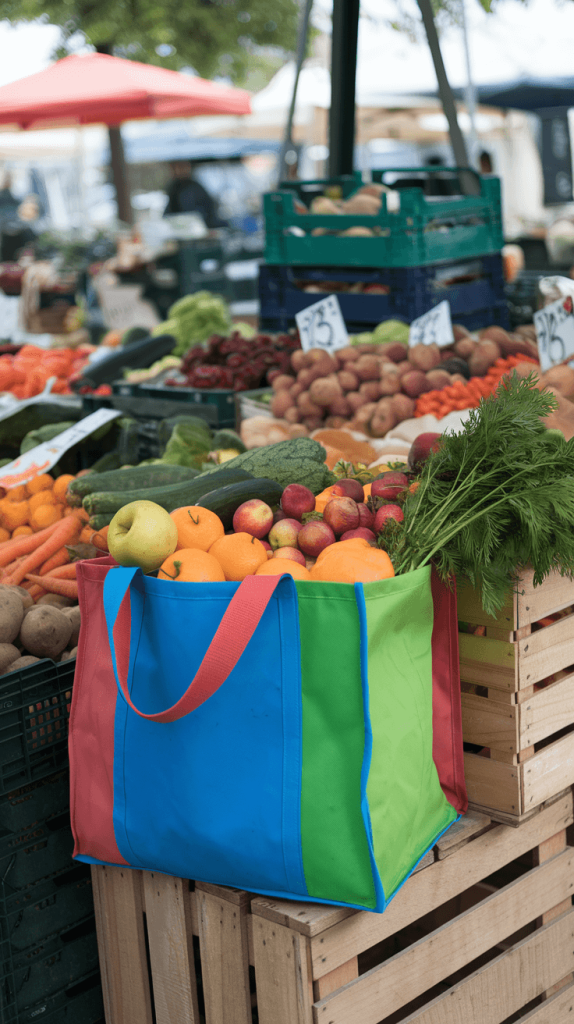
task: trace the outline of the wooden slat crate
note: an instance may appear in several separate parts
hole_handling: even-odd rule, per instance
[[[549,577],[541,586],[534,588],[531,574],[523,578],[496,619],[483,613],[479,595],[469,588],[461,588],[458,595],[458,615],[460,623],[470,624],[473,632],[459,632],[463,728],[463,739],[482,751],[465,753],[465,772],[470,804],[502,822],[518,824],[554,794],[574,783],[574,583],[556,574]]]
[[[572,793],[568,790],[517,829],[472,811],[445,834],[381,916],[330,906],[255,897],[236,890],[185,881],[152,873],[105,867],[93,867],[107,1024],[152,1024],[152,1005],[156,1024],[342,1024],[502,1024],[510,1018],[518,1024],[567,1024],[574,1016],[574,850],[567,845],[566,830],[574,821]]]

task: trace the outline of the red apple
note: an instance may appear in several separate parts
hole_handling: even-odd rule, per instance
[[[342,489],[342,493],[344,496],[352,498],[356,502],[361,504],[364,500],[364,491],[362,486],[359,481],[352,479],[343,479],[338,481],[336,487]],[[339,492],[337,489],[337,495]]]
[[[282,558],[297,562],[306,567],[306,560],[304,554],[298,549],[291,547],[280,547],[274,552],[273,557],[276,558]]]
[[[245,532],[259,539],[266,537],[273,524],[273,511],[267,504],[260,499],[251,499],[241,504],[236,510],[233,517],[233,528],[236,533]]]
[[[298,484],[290,484],[284,490],[281,499],[281,507],[286,516],[300,521],[305,513],[313,512],[315,508],[315,497],[311,491],[305,486]]]
[[[262,540],[261,542],[263,546],[268,552],[272,552],[273,549],[272,549],[270,544],[266,540]]]
[[[308,556],[312,558],[316,557],[328,546],[335,543],[336,540],[335,533],[327,523],[316,519],[305,524],[300,531],[297,538],[300,549]]]
[[[393,519],[400,523],[404,520],[404,514],[402,509],[397,504],[385,504],[378,509],[375,515],[374,530],[378,532],[383,529],[389,519]]]
[[[352,499],[348,497],[334,497],[327,503],[323,512],[323,519],[333,530],[336,535],[340,535],[348,530],[356,529],[359,525],[359,515],[357,503]]]
[[[409,468],[419,473],[430,454],[437,451],[441,435],[440,433],[429,432],[418,435],[415,439],[409,452],[408,459]]]
[[[286,514],[281,510],[283,509],[279,509],[274,513],[273,518],[273,522],[274,524],[278,522],[287,518]]]
[[[388,472],[383,474],[378,478],[373,481],[371,488],[371,496],[389,501],[395,500],[408,486],[409,481],[407,476],[403,473],[397,472]]]
[[[371,530],[374,524],[374,514],[368,506],[364,503],[359,503],[357,506],[359,514],[359,527]]]
[[[302,524],[294,519],[286,518],[274,524],[269,532],[268,540],[273,550],[282,547],[298,547],[298,533],[302,528]]]
[[[340,538],[341,541],[357,538],[365,539],[368,541],[375,541],[376,537],[372,530],[363,527],[359,527],[355,529],[346,531]]]

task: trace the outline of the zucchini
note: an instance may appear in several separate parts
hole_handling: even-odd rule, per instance
[[[232,528],[234,513],[241,504],[255,498],[259,498],[270,506],[279,505],[283,489],[276,481],[266,478],[259,478],[230,484],[208,492],[196,501],[196,505],[207,508],[216,514],[221,520],[226,531]]]
[[[198,504],[198,500],[209,489],[213,490],[213,482],[223,485],[254,479],[246,470],[227,470],[223,467],[214,482],[215,473],[207,478],[190,479],[170,486],[109,492],[97,492],[87,495],[83,500],[83,506],[90,516],[106,513],[114,513],[130,502],[146,500],[154,502],[170,512],[179,507]]]
[[[113,518],[113,514],[104,514],[92,516],[89,521],[89,526],[96,530],[101,530],[106,526],[110,524]]]
[[[68,488],[67,497],[69,504],[77,506],[81,505],[83,497],[93,492],[119,491],[162,486],[190,480],[199,475],[199,471],[193,468],[162,464],[156,465],[137,466],[131,469],[115,469],[105,472],[89,474],[71,482]]]

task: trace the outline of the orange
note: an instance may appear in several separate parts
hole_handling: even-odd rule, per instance
[[[210,547],[210,552],[221,564],[226,580],[233,581],[241,581],[248,575],[255,574],[260,565],[267,562],[267,553],[262,543],[256,538],[247,533],[239,532],[221,537]]]
[[[343,553],[347,551],[370,549],[370,544],[365,538],[353,538],[343,541],[338,541],[334,544],[330,545],[322,550],[317,558],[318,562],[322,561],[331,553]]]
[[[337,552],[337,548],[343,545],[332,545],[332,554],[321,561],[317,561],[310,571],[311,579],[317,581],[327,581],[352,584],[359,582],[366,583],[389,578],[394,576],[394,570],[390,559],[387,553],[379,549],[362,550],[358,548]]]
[[[48,474],[40,474],[28,482],[26,486],[27,488],[28,495],[32,495],[44,490],[50,490],[54,483],[54,479]]]
[[[0,528],[0,543],[3,543],[11,538],[11,532],[4,528]],[[29,529],[28,527],[20,527],[16,530]]]
[[[315,497],[315,511],[322,514],[326,505],[337,493],[333,494],[333,487],[337,485],[331,485]]]
[[[32,514],[42,505],[56,505],[57,503],[56,498],[51,490],[42,490],[35,493],[29,498],[28,503],[30,510],[30,514]]]
[[[345,459],[344,453],[339,449],[335,448],[328,444],[322,442],[322,445],[326,452],[325,463],[329,469],[333,470],[338,461]]]
[[[310,580],[311,576],[309,572],[305,567],[294,561],[289,559],[277,559],[273,558],[260,566],[254,575],[280,575],[283,573],[289,573],[294,579],[301,580]]]
[[[25,485],[21,485],[12,488],[7,491],[6,496],[7,500],[13,502],[18,502],[26,500],[27,496],[26,487]]]
[[[191,549],[180,549],[166,559],[159,570],[158,578],[163,579],[169,578],[182,582],[223,582],[225,578],[223,570],[217,559],[212,555],[198,548]]]
[[[196,548],[207,552],[218,539],[224,536],[224,527],[218,516],[208,509],[197,506],[186,506],[174,510],[170,515],[177,528],[178,534],[178,549]]]
[[[52,492],[58,501],[65,503],[66,499],[66,494],[68,486],[75,478],[73,475],[67,474],[63,474],[57,478],[52,489]]]
[[[1,513],[0,518],[3,527],[11,532],[19,526],[28,524],[30,515],[28,501],[10,502],[6,498],[1,500],[0,505]]]
[[[20,536],[26,536],[30,535],[34,532],[29,525],[23,525],[16,528],[12,533],[12,539],[16,538]],[[8,531],[2,530],[0,534],[6,533]]]
[[[43,504],[37,507],[35,511],[30,514],[29,522],[35,533],[36,532],[51,525],[62,518],[62,505],[57,504]]]

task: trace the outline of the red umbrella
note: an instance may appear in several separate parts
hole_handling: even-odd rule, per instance
[[[82,56],[69,56],[55,63],[45,70],[0,88],[0,124],[9,124],[26,129],[68,125],[104,123],[110,126],[119,126],[123,121],[138,119],[163,119],[202,115],[247,114],[251,112],[250,99],[247,92],[162,68],[98,53]],[[120,203],[122,188],[116,171],[116,186]]]

